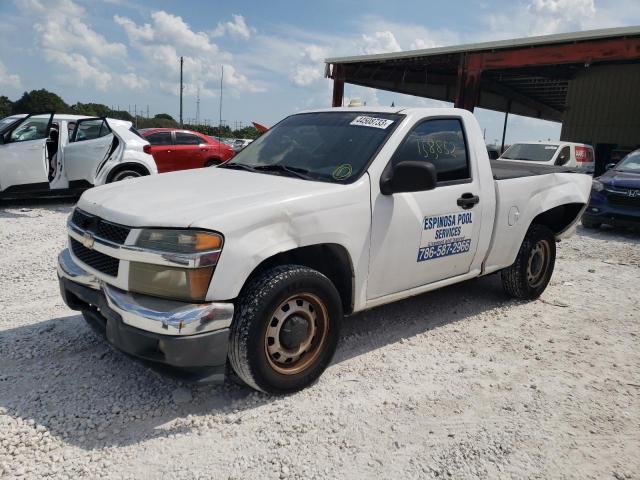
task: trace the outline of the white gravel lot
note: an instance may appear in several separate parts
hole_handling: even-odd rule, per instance
[[[67,309],[60,298],[54,267],[57,253],[65,244],[65,221],[73,203],[45,202],[0,205],[0,478],[315,478],[602,478],[640,479],[640,235],[617,230],[586,231],[579,227],[576,237],[559,245],[556,273],[542,299],[527,304],[506,299],[497,276],[482,278],[347,318],[335,361],[317,384],[298,394],[275,399],[235,385],[193,387],[155,373],[116,351],[94,335],[78,313]]]

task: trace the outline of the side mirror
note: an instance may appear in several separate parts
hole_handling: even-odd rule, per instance
[[[616,166],[616,163],[610,163],[605,166],[605,170],[609,170]]]
[[[396,193],[423,191],[435,189],[437,181],[437,173],[435,167],[432,163],[423,161],[402,161],[392,167],[391,165],[385,169],[380,180],[380,189],[382,194],[389,195]]]

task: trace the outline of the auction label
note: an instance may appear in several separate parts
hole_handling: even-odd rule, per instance
[[[355,118],[349,125],[363,126],[377,128],[382,129],[386,129],[390,125],[395,122],[392,120],[362,115]]]
[[[432,216],[424,217],[422,224],[422,230],[420,246],[418,252],[417,261],[420,262],[468,252],[470,249],[473,230],[473,212],[457,212]]]

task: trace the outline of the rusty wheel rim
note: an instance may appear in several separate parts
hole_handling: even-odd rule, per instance
[[[550,261],[550,253],[551,249],[548,240],[539,240],[530,251],[527,266],[527,280],[531,288],[537,288],[544,282],[546,273],[548,269]]]
[[[328,314],[324,303],[315,295],[308,293],[301,293],[290,297],[281,303],[272,313],[269,318],[264,337],[264,344],[265,354],[270,365],[276,372],[286,375],[294,375],[303,371],[313,364],[323,350],[326,341],[328,329]]]

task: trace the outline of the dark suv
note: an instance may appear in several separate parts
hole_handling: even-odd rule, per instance
[[[606,173],[593,180],[591,199],[582,219],[583,226],[590,228],[597,228],[603,224],[619,226],[627,226],[640,227],[640,149],[630,153],[616,165],[610,164]]]

